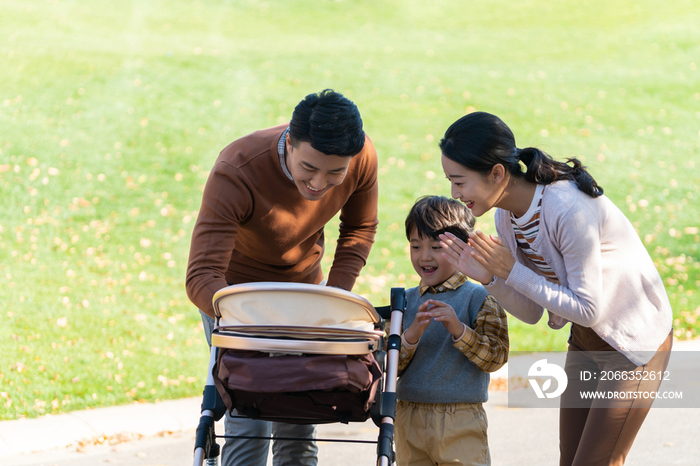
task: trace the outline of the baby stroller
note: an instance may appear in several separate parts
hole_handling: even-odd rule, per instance
[[[256,419],[297,424],[317,424],[337,422],[365,422],[370,416],[379,429],[377,444],[377,466],[388,466],[394,463],[393,438],[396,398],[396,384],[405,296],[404,288],[392,288],[390,306],[374,308],[366,299],[347,291],[331,287],[293,283],[261,282],[229,286],[217,292],[213,299],[216,321],[211,340],[212,346],[199,426],[196,435],[194,466],[214,466],[218,465],[219,447],[215,439],[227,437],[215,435],[215,422],[234,409],[241,415]],[[384,328],[387,318],[391,321],[388,339],[384,339]],[[315,439],[319,441],[341,441],[345,440]]]

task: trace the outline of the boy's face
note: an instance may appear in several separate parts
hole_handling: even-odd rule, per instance
[[[455,269],[446,258],[442,256],[443,251],[439,241],[428,237],[420,237],[415,227],[410,236],[410,255],[412,264],[415,270],[421,278],[423,284],[431,286],[439,285],[450,277],[454,273]]]

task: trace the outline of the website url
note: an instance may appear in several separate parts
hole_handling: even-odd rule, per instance
[[[617,399],[621,400],[640,399],[683,399],[683,392],[648,392],[626,391],[584,391],[580,393],[581,399],[597,399],[608,400]]]

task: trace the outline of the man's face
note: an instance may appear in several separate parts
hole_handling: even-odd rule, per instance
[[[286,140],[286,148],[287,152],[286,163],[289,170],[300,193],[305,199],[313,201],[321,199],[332,187],[340,185],[346,176],[352,157],[345,156],[327,155],[312,148],[309,142],[299,142],[295,148],[292,145],[288,134]]]

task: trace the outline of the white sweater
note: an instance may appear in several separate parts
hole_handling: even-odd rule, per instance
[[[539,322],[545,307],[550,313],[550,327],[561,328],[568,321],[591,328],[605,341],[637,365],[645,364],[667,337],[672,328],[672,311],[662,280],[649,255],[628,219],[606,196],[592,198],[579,190],[572,181],[560,181],[547,186],[543,195],[540,229],[533,246],[543,257],[559,278],[559,285],[545,279],[535,265],[527,259],[517,246],[508,211],[496,209],[495,219],[498,236],[510,249],[517,261],[507,280],[498,279],[485,289],[508,311],[516,317],[530,324]]]

